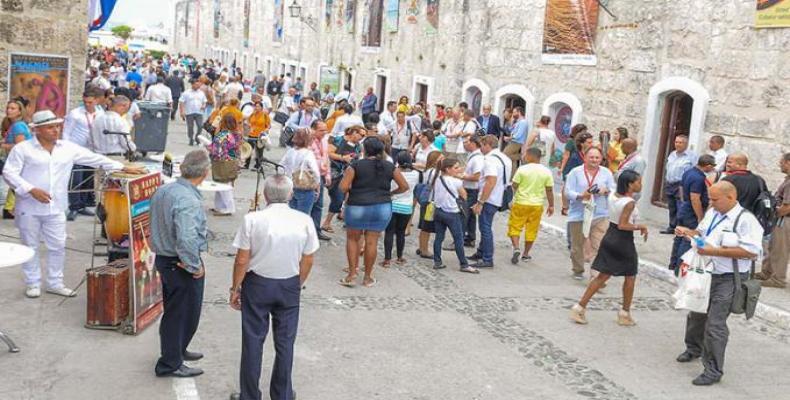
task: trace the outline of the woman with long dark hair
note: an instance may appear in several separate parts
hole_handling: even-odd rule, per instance
[[[458,203],[465,203],[467,194],[463,187],[463,181],[457,177],[463,174],[463,169],[459,161],[453,158],[444,158],[439,165],[439,174],[433,178],[432,186],[433,190],[432,196],[435,207],[434,216],[435,237],[433,248],[434,269],[442,269],[446,267],[441,258],[442,246],[446,230],[449,229],[453,239],[455,251],[459,261],[461,272],[474,273],[479,273],[478,269],[470,266],[464,252],[463,241],[464,227],[464,218]]]
[[[420,172],[413,168],[411,156],[406,152],[399,152],[396,160],[397,165],[408,185],[409,190],[392,196],[392,217],[386,230],[385,234],[384,243],[385,257],[381,267],[389,267],[392,258],[393,242],[395,242],[397,253],[397,263],[401,264],[405,262],[403,255],[405,243],[406,230],[412,217],[415,202],[413,189],[419,181]],[[396,189],[394,181],[392,189]]]
[[[363,144],[365,157],[353,162],[345,172],[339,188],[348,195],[344,214],[347,230],[346,251],[349,265],[347,276],[340,280],[341,285],[351,287],[355,286],[356,282],[360,251],[360,238],[364,237],[364,270],[363,286],[372,287],[377,282],[372,275],[377,253],[377,242],[380,235],[387,228],[392,215],[392,196],[408,191],[408,184],[400,170],[390,162],[385,160],[384,145],[377,136],[366,137]],[[392,191],[391,183],[394,180],[398,187]]]
[[[639,231],[646,241],[649,233],[646,225],[635,223],[638,216],[634,195],[640,192],[642,187],[641,177],[636,171],[628,170],[622,172],[618,178],[616,193],[611,195],[609,201],[609,227],[602,240],[597,254],[592,264],[592,269],[598,271],[597,276],[589,282],[587,288],[579,302],[571,308],[571,319],[580,324],[587,324],[585,313],[588,303],[594,294],[605,285],[606,281],[612,276],[624,276],[622,308],[618,312],[617,324],[624,326],[631,326],[636,324],[631,316],[630,309],[633,296],[638,265],[638,257],[634,242],[633,231]]]

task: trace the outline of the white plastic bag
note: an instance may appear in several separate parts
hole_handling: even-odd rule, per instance
[[[590,200],[584,201],[583,203],[584,207],[583,212],[583,223],[582,230],[584,238],[589,238],[590,236],[592,221],[594,216],[596,205],[595,200],[595,196],[591,196]]]
[[[698,254],[696,248],[692,248],[682,256],[682,261],[678,268],[680,268],[679,275],[679,287],[672,297],[676,300],[675,309],[683,309],[699,313],[707,313],[709,303],[711,280],[711,272],[707,267],[707,262],[706,258]]]

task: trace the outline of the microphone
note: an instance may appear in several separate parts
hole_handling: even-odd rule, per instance
[[[272,165],[276,167],[277,168],[283,168],[284,170],[284,167],[280,164],[271,160],[264,156],[262,156],[261,159],[261,163],[264,163]]]
[[[127,132],[115,131],[103,130],[103,134],[106,135],[115,135],[128,136],[131,134]]]

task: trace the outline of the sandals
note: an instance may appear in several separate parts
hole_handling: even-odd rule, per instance
[[[474,274],[479,274],[480,272],[478,269],[471,266],[465,266],[460,268],[460,272],[462,272]]]
[[[387,259],[384,259],[380,264],[381,267],[384,268],[389,268],[391,264],[391,260]]]
[[[363,284],[361,284],[367,288],[370,288],[376,285],[377,284],[377,280],[374,278],[370,278],[370,280],[363,280]]]
[[[351,288],[355,287],[357,283],[356,282],[356,276],[354,276],[352,280],[348,280],[348,276],[341,279],[338,283],[343,286]]]
[[[399,258],[395,260],[396,264],[400,265],[404,265],[406,263],[406,259],[402,258]]]
[[[329,233],[335,233],[334,229],[330,226],[322,226],[321,229],[322,230]]]

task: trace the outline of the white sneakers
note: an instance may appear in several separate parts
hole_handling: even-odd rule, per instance
[[[585,315],[586,309],[577,303],[572,306],[570,313],[570,319],[579,324],[587,324],[588,322]],[[637,324],[629,312],[622,309],[621,308],[618,312],[617,324],[623,326],[633,326]]]
[[[75,297],[77,293],[73,290],[65,287],[59,288],[50,288],[46,289],[47,294],[48,293],[66,297]],[[25,296],[29,298],[36,298],[40,297],[41,293],[40,287],[36,286],[27,286],[25,292]]]

